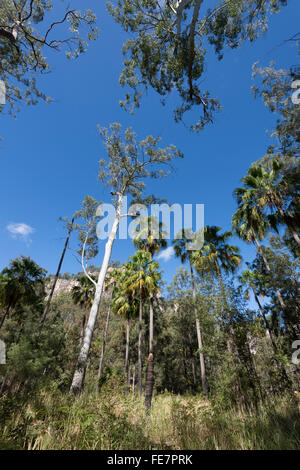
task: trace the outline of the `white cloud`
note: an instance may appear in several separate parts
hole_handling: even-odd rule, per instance
[[[162,259],[166,262],[169,261],[174,254],[174,248],[172,247],[170,247],[164,250],[158,255],[157,260]]]
[[[36,231],[32,227],[24,223],[10,223],[6,228],[11,234],[13,238],[18,239],[18,238],[26,242],[26,244],[30,244],[31,243],[30,234],[34,233]]]

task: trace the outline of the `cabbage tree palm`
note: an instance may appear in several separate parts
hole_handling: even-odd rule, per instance
[[[263,260],[267,271],[271,274],[271,268],[265,254],[262,246],[260,242],[263,240],[266,235],[267,231],[270,227],[270,221],[265,216],[259,206],[254,204],[250,201],[244,201],[237,196],[239,206],[232,218],[232,225],[239,238],[243,240],[247,243],[253,243],[256,245],[257,249]],[[286,307],[280,291],[277,287],[275,290],[277,298],[282,309]]]
[[[232,233],[228,232],[220,233],[221,228],[216,226],[206,226],[204,230],[204,248],[200,251],[198,257],[196,252],[194,256],[194,262],[197,267],[202,266],[206,261],[212,266],[218,277],[224,305],[224,310],[225,318],[223,318],[226,322],[229,331],[229,335],[227,339],[227,346],[229,351],[232,351],[234,344],[234,334],[230,314],[230,309],[228,304],[222,275],[222,270],[226,273],[234,273],[240,264],[241,262],[241,258],[238,247],[227,243],[228,239],[232,237]]]
[[[0,328],[2,327],[5,320],[18,303],[22,303],[22,305],[31,305],[37,302],[39,303],[44,295],[44,279],[46,274],[46,270],[37,265],[30,257],[22,256],[11,261],[9,267],[5,268],[1,273],[0,280],[0,304],[4,311],[3,315],[0,321]]]
[[[204,396],[208,395],[207,379],[206,374],[205,363],[205,359],[202,350],[203,346],[202,339],[202,335],[199,318],[196,300],[196,287],[193,267],[195,252],[187,250],[188,244],[192,238],[190,230],[182,230],[182,232],[176,235],[176,239],[173,240],[173,243],[176,257],[180,258],[183,265],[187,261],[189,262],[190,272],[193,294],[193,301],[195,318],[199,355],[199,359],[201,378],[202,385],[202,389]]]
[[[154,255],[159,253],[160,250],[167,247],[167,233],[164,229],[162,222],[158,222],[157,218],[152,216],[153,217],[148,217],[140,218],[140,224],[138,233],[133,241],[139,250],[142,250],[150,254],[150,260],[152,260]],[[145,406],[148,410],[151,406],[152,397],[154,385],[154,347],[153,343],[154,323],[154,309],[153,302],[155,295],[159,290],[155,288],[150,292],[149,299],[149,351],[147,367],[146,382],[146,391]],[[152,265],[153,275],[157,283],[159,280],[158,275]]]
[[[128,287],[131,293],[138,298],[139,304],[139,325],[138,348],[138,383],[139,393],[142,394],[142,335],[143,313],[143,302],[157,291],[157,287],[159,275],[157,271],[159,264],[151,260],[151,254],[139,249],[134,255],[130,257],[130,262],[128,263],[131,273],[128,282]],[[149,346],[153,351],[153,313],[150,317],[150,332]]]
[[[264,211],[264,216],[266,219],[268,214],[272,215],[276,223],[285,223],[289,229],[296,243],[300,248],[300,238],[296,230],[297,222],[299,223],[299,215],[294,213],[292,209],[295,205],[296,200],[299,199],[299,172],[288,172],[284,171],[284,165],[274,158],[271,162],[271,169],[266,169],[261,165],[255,164],[250,167],[246,176],[242,178],[243,187],[239,187],[234,191],[237,201],[240,206],[248,202],[253,207],[257,207]]]
[[[131,288],[129,279],[132,273],[130,263],[125,263],[117,273],[113,274],[115,281],[112,300],[112,310],[117,314],[123,316],[126,320],[126,342],[125,355],[124,374],[125,392],[128,392],[129,374],[129,356],[130,334],[130,321],[132,318],[137,316],[138,308],[138,303]]]
[[[82,342],[88,312],[92,304],[95,292],[95,286],[89,278],[83,276],[78,279],[78,284],[73,287],[71,291],[72,298],[75,304],[79,305],[83,308],[84,312],[82,319],[80,342]],[[91,276],[94,281],[96,276]]]

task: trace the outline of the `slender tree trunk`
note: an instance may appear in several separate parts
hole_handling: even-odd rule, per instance
[[[99,365],[98,373],[97,390],[97,394],[99,393],[99,389],[100,381],[102,377],[103,368],[104,362],[104,357],[106,344],[107,336],[109,325],[110,315],[111,307],[110,305],[107,312],[105,328],[103,337],[103,341],[102,345],[101,354]]]
[[[208,393],[206,373],[204,356],[202,352],[202,346],[203,348],[202,339],[199,317],[198,316],[198,310],[196,304],[196,289],[193,270],[191,260],[189,260],[190,264],[190,271],[192,284],[193,294],[193,298],[194,310],[196,326],[197,337],[199,353],[199,359],[201,376],[202,388],[203,393],[206,398],[208,394]]]
[[[128,387],[129,367],[129,352],[130,332],[130,321],[129,317],[127,317],[126,322],[126,343],[125,358],[124,373],[125,393],[128,393]]]
[[[86,368],[88,356],[98,312],[98,308],[101,300],[103,288],[114,241],[116,237],[117,232],[121,215],[123,196],[119,195],[115,218],[111,232],[105,247],[105,252],[103,262],[99,274],[94,299],[85,331],[83,343],[78,357],[77,364],[70,389],[71,392],[75,393],[79,393],[82,389],[84,382]]]
[[[82,345],[83,337],[84,337],[85,323],[86,325],[87,312],[85,311],[83,316],[81,329],[80,340],[80,346]]]
[[[268,320],[265,315],[264,310],[258,298],[256,291],[254,287],[252,287],[252,290],[260,311],[263,317],[265,323],[266,329],[269,334],[273,348],[274,354],[274,359],[277,365],[279,370],[286,382],[291,386],[291,382],[289,377],[283,364],[279,361],[277,359],[276,355],[278,351],[277,345],[270,327]]]
[[[66,251],[69,241],[71,233],[73,229],[73,225],[74,223],[75,217],[73,217],[71,223],[65,243],[63,251],[61,256],[56,274],[53,283],[47,302],[43,313],[42,320],[42,325],[44,324],[50,305],[54,292],[59,275]]]
[[[145,406],[146,410],[151,408],[152,397],[154,385],[154,362],[153,339],[153,330],[154,332],[153,323],[154,318],[153,311],[153,297],[151,296],[149,300],[150,307],[149,320],[149,351],[147,367],[146,385],[145,398]]]
[[[229,307],[227,302],[224,284],[223,281],[220,267],[217,259],[216,258],[215,263],[219,280],[220,287],[222,294],[223,300],[225,307],[225,317],[228,325],[229,333],[228,337],[226,337],[227,348],[230,353],[232,353],[234,348],[234,332],[231,324],[231,320],[229,311]]]
[[[273,333],[272,332],[267,318],[266,318],[264,310],[260,302],[255,289],[256,288],[252,287],[252,290],[257,304],[261,313],[262,317],[263,317],[267,333],[271,340],[275,354],[277,351],[277,347],[275,341],[273,337]]]
[[[258,250],[260,255],[261,255],[265,265],[268,272],[271,273],[271,269],[269,264],[264,254],[262,247],[259,242],[256,236],[254,234],[253,238]],[[282,309],[284,310],[285,308],[285,304],[282,297],[280,292],[278,288],[276,287],[275,289],[278,300]]]
[[[142,394],[142,315],[143,311],[142,294],[140,294],[139,313],[139,325],[138,346],[138,383],[139,393]]]
[[[136,375],[135,370],[135,364],[133,367],[132,385],[132,392],[134,396],[135,393],[135,373]]]

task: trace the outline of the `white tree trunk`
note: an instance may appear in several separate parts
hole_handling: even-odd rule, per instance
[[[70,391],[74,393],[79,393],[82,389],[84,382],[86,368],[88,356],[98,312],[98,308],[100,303],[105,280],[106,275],[111,255],[113,243],[116,237],[121,215],[123,196],[119,194],[115,218],[112,229],[105,247],[105,252],[103,262],[99,274],[93,303],[86,327],[82,346],[78,357],[76,369],[73,378]]]

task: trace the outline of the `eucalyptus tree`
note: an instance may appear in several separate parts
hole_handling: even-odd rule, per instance
[[[110,131],[105,128],[100,128],[100,134],[104,139],[108,156],[108,160],[102,159],[100,163],[99,179],[110,188],[114,207],[113,223],[105,247],[104,257],[97,282],[94,300],[85,332],[83,344],[81,348],[71,386],[71,391],[75,393],[82,389],[87,361],[99,305],[112,249],[117,233],[121,217],[128,214],[121,214],[125,196],[129,195],[136,199],[142,196],[146,186],[144,180],[149,177],[156,178],[167,176],[166,168],[172,170],[172,160],[176,157],[182,157],[180,151],[173,145],[163,148],[157,147],[161,139],[150,136],[138,142],[135,134],[130,127],[125,131],[124,142],[122,139],[121,124],[115,123],[110,125]]]
[[[215,112],[220,106],[217,100],[211,97],[208,91],[202,90],[200,85],[206,66],[206,48],[213,47],[220,60],[226,47],[236,48],[245,40],[253,41],[266,30],[271,13],[277,12],[287,4],[286,0],[221,0],[221,2],[205,2],[201,0],[118,0],[115,6],[109,1],[108,10],[115,20],[130,35],[123,47],[124,67],[119,80],[122,86],[127,86],[133,91],[127,93],[125,100],[121,103],[125,108],[130,107],[131,110],[139,106],[143,92],[149,88],[153,88],[163,98],[175,91],[179,96],[180,103],[173,113],[176,121],[182,120],[183,114],[195,106],[199,107],[201,112],[199,120],[192,125],[192,129],[197,131],[212,120]]]
[[[173,244],[176,256],[180,258],[183,265],[188,259],[189,264],[193,296],[194,311],[196,327],[199,355],[199,360],[201,376],[202,388],[203,393],[206,397],[208,394],[207,379],[206,375],[205,360],[204,355],[202,351],[203,346],[201,329],[197,305],[196,292],[196,286],[195,282],[193,266],[195,254],[194,252],[187,249],[189,243],[192,238],[191,231],[189,230],[182,230],[181,233],[177,234],[175,240],[173,240]]]
[[[46,270],[37,265],[35,262],[28,257],[22,256],[11,261],[9,266],[2,270],[0,277],[0,304],[4,311],[3,315],[0,321],[0,329],[11,311],[15,309],[18,304],[22,302],[22,306],[33,305],[37,303],[40,303],[44,295],[44,281],[46,274]]]
[[[266,67],[259,67],[257,62],[253,67],[253,77],[260,79],[260,83],[253,85],[252,90],[255,97],[260,97],[267,108],[276,115],[276,126],[271,136],[277,138],[268,150],[266,155],[259,162],[266,165],[275,156],[281,160],[288,168],[295,165],[299,156],[300,128],[299,129],[300,113],[300,107],[295,101],[299,93],[299,72],[295,74],[292,67],[288,70],[282,68],[276,69],[273,63]],[[300,53],[300,41],[295,42],[295,52],[298,48],[298,56]]]
[[[90,9],[83,13],[69,6],[63,7],[63,2],[59,5],[49,0],[1,0],[0,7],[0,78],[6,84],[6,100],[12,113],[17,101],[23,101],[29,104],[36,104],[40,99],[49,101],[46,95],[39,90],[36,82],[39,75],[50,70],[47,56],[51,50],[57,51],[65,50],[68,58],[78,57],[82,53],[86,51],[88,41],[95,39],[97,35],[96,20],[95,16]],[[86,38],[78,32],[86,27]]]

